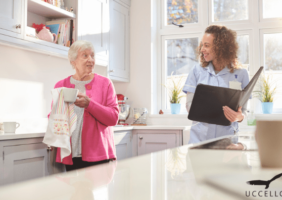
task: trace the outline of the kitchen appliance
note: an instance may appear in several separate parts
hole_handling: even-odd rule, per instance
[[[128,100],[128,98],[121,94],[117,94],[118,103],[119,109],[119,118],[118,125],[129,125],[124,122],[128,119],[130,112],[130,105],[126,104],[126,100]]]

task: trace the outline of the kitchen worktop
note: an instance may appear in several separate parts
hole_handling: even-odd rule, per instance
[[[188,149],[192,146],[186,145],[175,149],[171,149],[136,157],[121,161],[114,161],[109,163],[71,172],[66,173],[3,187],[0,188],[0,199],[19,199],[23,200],[42,199],[82,199],[86,200],[91,199],[139,200],[150,199],[159,200],[168,199],[178,199],[225,200],[243,199],[246,190],[264,190],[264,186],[253,186],[247,185],[245,179],[251,177],[259,179],[264,173],[276,174],[277,170],[268,171],[260,169],[258,151],[211,150],[203,149]],[[212,181],[225,176],[232,176],[230,188],[234,185],[241,185],[241,189],[238,191],[237,196],[227,190],[221,189],[210,184]],[[276,184],[282,184],[277,181],[273,186]]]
[[[25,130],[21,130],[21,131],[16,130],[16,133],[5,133],[5,135],[3,131],[0,131],[0,140],[20,139],[33,138],[40,137],[44,137],[46,129],[42,129],[44,130],[38,130],[34,131],[30,130],[30,131]],[[153,125],[151,126],[129,126],[117,127],[113,127],[113,131],[120,131],[129,130],[144,129],[142,130],[149,129],[156,129],[175,130],[189,130],[190,128],[190,126],[167,126],[163,125],[155,126],[157,125]]]

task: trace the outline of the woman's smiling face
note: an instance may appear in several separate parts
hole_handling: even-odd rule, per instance
[[[202,39],[201,44],[202,44],[201,48],[201,52],[203,55],[206,62],[209,62],[214,60],[216,56],[215,55],[215,51],[214,53],[213,47],[214,43],[213,45],[214,36],[212,34],[206,33],[205,33]]]
[[[83,51],[80,51],[79,49],[76,60],[72,62],[74,62],[75,70],[81,74],[88,74],[92,72],[94,68],[95,62],[95,57],[94,53],[91,49],[87,49]]]

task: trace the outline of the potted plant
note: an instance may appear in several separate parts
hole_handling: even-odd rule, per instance
[[[264,114],[271,114],[273,111],[273,102],[274,96],[276,92],[276,85],[275,85],[271,75],[267,75],[263,74],[259,80],[258,82],[257,91],[254,91],[254,96],[259,98],[262,103],[262,110]]]
[[[170,101],[171,114],[179,114],[181,109],[181,105],[180,102],[181,98],[185,97],[185,95],[182,91],[184,85],[183,81],[185,77],[183,76],[173,76],[173,71],[168,81],[168,85],[164,86],[168,89],[168,93]]]

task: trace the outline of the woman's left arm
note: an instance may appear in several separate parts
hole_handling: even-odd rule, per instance
[[[109,83],[107,94],[106,105],[102,105],[91,99],[85,95],[80,93],[78,95],[79,98],[75,103],[76,106],[83,107],[85,108],[85,111],[87,111],[96,119],[101,123],[107,126],[114,126],[117,124],[118,120],[118,116],[119,112],[116,95],[114,88],[111,82]]]

